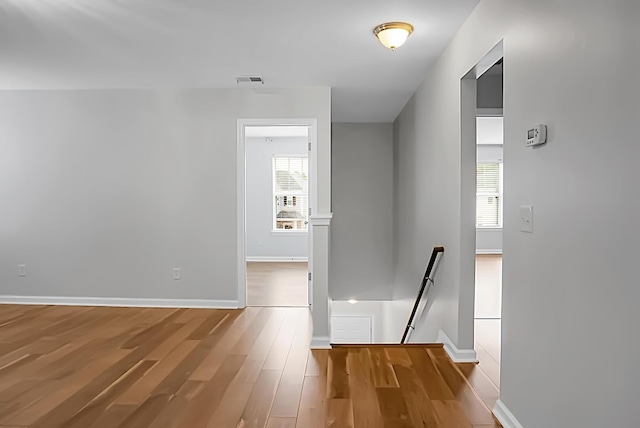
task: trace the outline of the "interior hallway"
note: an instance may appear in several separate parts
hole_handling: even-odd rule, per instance
[[[453,365],[440,346],[376,347],[348,347],[329,350],[310,351],[310,318],[307,308],[252,308],[233,310],[39,306],[0,305],[0,426],[46,428],[185,427],[242,428],[384,427],[488,428],[499,426],[484,402],[490,383],[473,364]]]
[[[275,306],[308,307],[308,262],[247,262],[247,306]]]

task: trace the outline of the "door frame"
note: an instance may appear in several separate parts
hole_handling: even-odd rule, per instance
[[[237,120],[237,228],[237,254],[238,264],[237,268],[238,308],[246,308],[246,152],[245,131],[246,127],[263,126],[306,126],[310,129],[308,135],[310,146],[308,153],[309,165],[309,204],[310,212],[309,216],[317,211],[318,186],[317,173],[318,169],[317,160],[317,119],[311,118],[264,119],[242,119]],[[313,249],[312,240],[313,228],[310,221],[308,229],[308,271],[312,273],[313,259]],[[313,297],[312,282],[308,280],[308,303],[311,307]]]
[[[476,236],[476,167],[477,163],[476,152],[477,79],[500,59],[504,57],[504,44],[502,39],[491,49],[465,74],[460,79],[460,205],[460,256],[459,265],[460,279],[458,341],[458,346],[462,349],[474,349],[475,276]],[[477,361],[476,351],[471,351],[466,362]]]

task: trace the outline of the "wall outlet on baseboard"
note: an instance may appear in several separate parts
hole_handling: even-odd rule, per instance
[[[180,280],[181,278],[181,268],[177,267],[175,268],[173,268],[173,279],[176,280]]]
[[[21,277],[25,277],[26,275],[26,264],[19,264],[18,267],[18,275]]]

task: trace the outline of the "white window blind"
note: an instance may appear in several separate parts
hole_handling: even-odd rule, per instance
[[[476,209],[476,227],[502,227],[502,163],[478,163],[476,177],[477,194]]]
[[[308,158],[301,156],[291,156],[287,157],[281,156],[274,156],[273,161],[274,183],[274,230],[307,230],[309,202],[308,201]]]

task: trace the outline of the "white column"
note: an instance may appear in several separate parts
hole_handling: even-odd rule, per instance
[[[313,259],[310,265],[312,298],[311,301],[311,310],[313,322],[313,330],[311,344],[311,349],[326,349],[330,348],[330,313],[328,292],[329,272],[329,228],[332,216],[332,213],[312,215],[310,218],[310,223],[312,227],[312,232],[311,236],[312,242]]]

